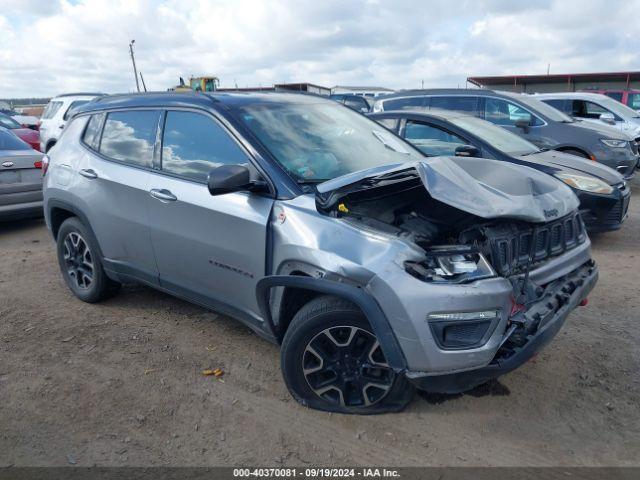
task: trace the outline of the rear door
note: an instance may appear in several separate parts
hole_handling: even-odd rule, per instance
[[[28,204],[42,201],[42,182],[41,165],[42,155],[32,149],[9,131],[0,128],[0,212],[12,210],[17,204]]]
[[[255,319],[259,311],[255,295],[255,284],[265,274],[266,254],[266,229],[274,199],[267,196],[245,192],[237,192],[211,197],[207,187],[207,178],[210,171],[223,164],[239,164],[252,165],[248,155],[231,134],[219,121],[208,113],[188,110],[169,110],[164,121],[161,155],[161,171],[154,173],[148,187],[147,203],[149,211],[152,241],[163,286],[223,312],[235,314],[237,310]]]
[[[83,134],[83,144],[89,149],[74,166],[76,177],[74,189],[80,199],[86,203],[87,216],[100,243],[106,262],[119,272],[132,274],[151,283],[158,283],[158,273],[151,243],[146,202],[158,126],[161,112],[157,110],[129,110],[109,112],[102,119],[103,114],[96,114],[92,116]]]

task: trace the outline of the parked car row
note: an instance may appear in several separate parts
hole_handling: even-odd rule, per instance
[[[626,178],[632,177],[638,164],[638,150],[634,138],[623,132],[605,125],[578,121],[530,95],[517,94],[487,90],[451,89],[447,90],[426,90],[394,94],[377,100],[374,105],[374,112],[403,109],[427,109],[435,108],[449,110],[462,111],[501,126],[525,138],[540,148],[552,149],[591,159],[615,169]]]

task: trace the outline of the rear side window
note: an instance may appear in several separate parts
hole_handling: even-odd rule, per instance
[[[69,116],[72,114],[74,109],[89,102],[89,100],[78,100],[72,102],[69,107],[65,113],[63,117],[63,120],[68,120]]]
[[[125,111],[108,113],[103,131],[99,149],[100,153],[110,158],[136,166],[150,168],[152,164],[153,151],[156,137],[156,133],[159,117],[159,111]]]
[[[162,171],[197,181],[205,182],[210,171],[219,166],[227,164],[248,164],[248,159],[243,151],[227,132],[210,117],[200,114],[191,112],[169,111],[166,118],[163,137],[162,150]]]
[[[415,108],[419,108],[424,106],[425,97],[407,97],[405,98],[391,99],[384,101],[383,105],[385,111],[395,110],[399,110]]]
[[[18,138],[16,135],[9,131],[0,129],[0,150],[27,150],[31,148],[30,146]]]
[[[83,140],[85,144],[93,149],[97,150],[99,141],[102,124],[104,117],[104,112],[99,114],[95,114],[91,116],[88,122],[83,136]]]
[[[63,102],[59,101],[50,101],[43,112],[42,117],[42,119],[49,119],[54,117],[63,104]]]
[[[437,97],[431,97],[430,108],[432,109],[436,108],[441,109],[456,111],[468,112],[474,114],[476,111],[477,97],[463,96],[452,96],[448,97],[441,96]]]

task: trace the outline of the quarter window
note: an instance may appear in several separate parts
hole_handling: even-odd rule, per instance
[[[405,138],[411,143],[428,156],[455,156],[455,152],[456,148],[468,143],[460,137],[443,129],[428,124],[408,121],[405,128]]]
[[[210,117],[200,114],[191,112],[169,111],[167,115],[164,130],[162,153],[162,170],[166,172],[184,177],[193,180],[204,182],[212,169],[225,164],[248,164],[248,158],[242,150],[229,134]]]
[[[523,120],[531,122],[528,124],[535,127],[544,124],[540,119],[521,107],[515,104],[502,99],[494,98],[485,98],[484,118],[492,123],[503,126],[515,126],[516,122]]]
[[[65,113],[63,117],[63,120],[67,120],[74,109],[89,102],[89,100],[78,100],[72,102],[69,107]]]
[[[104,156],[136,166],[150,168],[152,164],[152,159],[159,116],[159,111],[125,111],[123,112],[113,112],[108,114],[106,119],[99,150]]]
[[[83,140],[86,145],[96,150],[99,141],[102,122],[104,116],[103,112],[99,114],[95,114],[91,116],[88,122],[83,136]]]

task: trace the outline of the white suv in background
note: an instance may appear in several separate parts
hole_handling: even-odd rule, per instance
[[[72,110],[104,94],[96,93],[73,93],[61,95],[51,99],[45,108],[42,115],[40,123],[40,139],[41,151],[46,153],[53,147],[59,138],[63,130],[67,120]]]
[[[605,95],[587,92],[563,92],[547,94],[536,94],[535,97],[555,108],[577,119],[602,124],[613,126],[635,138],[637,143],[640,138],[640,113],[633,109]]]

